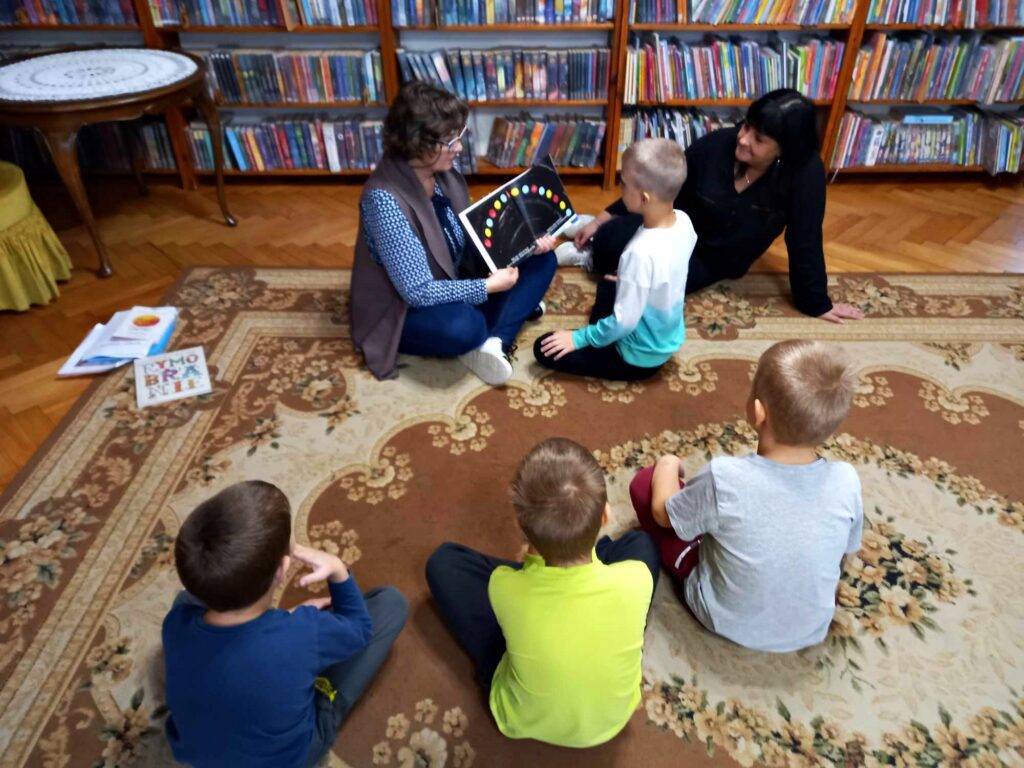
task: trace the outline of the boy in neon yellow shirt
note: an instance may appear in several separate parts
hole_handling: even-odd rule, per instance
[[[569,439],[551,438],[534,447],[521,462],[512,484],[512,499],[519,524],[531,544],[524,564],[487,556],[462,545],[445,543],[435,551],[427,563],[427,579],[433,596],[447,625],[474,662],[480,684],[489,694],[489,707],[501,732],[511,738],[531,738],[560,746],[590,747],[612,739],[627,724],[640,699],[642,650],[646,617],[659,573],[658,551],[648,534],[635,530],[615,541],[606,536],[595,542],[609,512],[603,472],[589,451]]]

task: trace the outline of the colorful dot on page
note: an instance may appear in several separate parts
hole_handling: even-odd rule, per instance
[[[556,194],[554,194],[552,200],[553,198],[553,202],[558,203],[559,201],[559,196]]]
[[[494,204],[494,209],[496,210],[500,210],[502,206],[502,205],[501,201],[495,201]]]
[[[485,248],[486,248],[490,249],[492,244],[490,239],[486,239],[485,238],[484,243]]]
[[[573,213],[572,209],[571,208],[566,210],[566,214],[568,215],[572,215]]]
[[[549,200],[550,199],[553,197],[553,193],[552,192],[549,188],[546,192],[546,196]]]
[[[506,194],[505,195],[504,193],[500,195],[500,201],[503,203],[507,202],[508,198]]]
[[[559,207],[562,211],[563,210],[566,208],[566,205],[564,201],[563,201],[559,203]]]
[[[492,227],[494,223],[492,218],[487,218],[485,221],[485,225],[488,227]]]
[[[529,194],[529,186],[524,184],[521,188],[523,194]]]
[[[538,189],[537,185],[531,185],[530,187],[530,191],[534,193],[535,193],[539,190]]]
[[[489,213],[489,217],[493,218],[497,216],[495,209],[491,208],[488,213]]]
[[[485,227],[484,232],[485,237],[490,238],[492,234],[492,233],[491,229]]]
[[[541,196],[545,196],[546,189],[543,185],[538,188],[538,192]]]
[[[519,190],[518,188],[514,188],[510,190],[510,195],[513,197],[517,197],[519,194]]]

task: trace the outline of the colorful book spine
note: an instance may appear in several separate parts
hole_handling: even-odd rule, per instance
[[[438,20],[441,26],[469,25],[474,26],[499,23],[571,24],[607,22],[614,17],[614,4],[608,0],[584,3],[560,2],[553,0],[529,0],[525,2],[513,0],[481,0],[477,2],[467,2],[463,0],[438,0]],[[662,2],[675,2],[675,0],[658,0]]]
[[[764,24],[768,25],[787,24],[810,26],[825,24],[846,24],[852,22],[855,0],[796,0],[732,0],[728,2],[721,0],[692,0],[690,22],[695,23],[720,25],[725,24]],[[658,11],[657,4],[665,0],[632,0],[639,6],[644,6],[645,2],[652,11]],[[635,21],[675,21],[673,19],[639,18]]]
[[[182,6],[183,22],[192,27],[215,26],[255,26],[284,27],[284,22],[281,13],[281,7],[278,3],[265,0],[181,0]]]
[[[70,25],[125,26],[138,24],[138,19],[131,0],[106,0],[102,2],[71,2],[71,0],[0,0],[0,25],[25,24],[55,26]]]
[[[621,157],[626,148],[637,141],[649,138],[667,138],[677,142],[685,149],[698,139],[717,129],[738,124],[742,119],[741,111],[736,108],[720,114],[695,108],[677,109],[655,108],[629,110],[623,115],[620,125],[620,136],[617,157],[617,168],[621,170]]]
[[[521,167],[531,165],[549,154],[557,166],[595,168],[602,153],[602,148],[606,127],[606,121],[579,116],[549,117],[534,117],[527,115],[497,117],[493,124],[486,155],[488,161],[499,167]]]

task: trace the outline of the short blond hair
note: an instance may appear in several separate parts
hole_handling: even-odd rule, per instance
[[[587,555],[595,545],[607,499],[604,474],[599,463],[587,449],[570,439],[555,437],[540,442],[521,461],[511,485],[511,496],[519,524],[529,541],[547,562],[566,562]]]
[[[849,412],[856,380],[849,358],[838,346],[810,340],[787,340],[773,345],[760,356],[752,387],[753,397],[762,401],[768,412],[772,433],[778,442],[787,445],[817,446],[833,434]]]
[[[643,192],[647,192],[660,201],[665,202],[674,201],[686,179],[687,169],[685,155],[679,144],[668,138],[649,138],[636,142],[628,147],[622,156],[622,172],[631,174],[633,183]]]

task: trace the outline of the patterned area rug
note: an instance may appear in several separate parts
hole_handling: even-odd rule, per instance
[[[66,766],[170,765],[165,739],[159,624],[178,587],[171,556],[175,533],[194,504],[234,481],[260,477],[278,483],[293,501],[296,539],[335,552],[353,565],[363,588],[390,582],[404,591],[412,607],[410,621],[377,682],[345,726],[330,766],[675,766],[688,764],[1024,765],[1024,598],[1021,594],[1024,517],[1024,276],[838,276],[830,290],[835,299],[861,305],[871,318],[840,327],[794,314],[781,276],[755,276],[696,295],[687,305],[689,340],[656,380],[625,385],[550,376],[534,365],[527,351],[542,330],[580,324],[591,303],[594,285],[580,272],[562,270],[548,295],[549,315],[524,331],[513,381],[503,390],[488,389],[453,361],[409,360],[398,381],[377,383],[361,368],[344,323],[347,271],[202,269],[188,273],[167,299],[182,309],[174,346],[204,345],[218,382],[212,395],[138,412],[128,371],[98,380],[2,500],[0,571],[5,599],[0,609],[0,750],[3,765]],[[680,453],[690,474],[713,456],[751,451],[754,434],[741,418],[754,362],[769,343],[791,336],[841,341],[858,363],[860,382],[852,415],[822,452],[855,464],[863,482],[867,525],[861,553],[841,582],[836,619],[826,644],[781,657],[745,651],[700,629],[662,581],[647,631],[644,702],[623,734],[603,747],[578,753],[500,737],[472,684],[470,665],[442,627],[426,593],[422,566],[435,545],[449,538],[510,558],[522,550],[505,489],[522,453],[545,435],[567,435],[591,447],[607,470],[614,516],[611,534],[632,527],[626,484],[634,471],[665,451]],[[279,601],[288,607],[311,595],[291,581]]]

